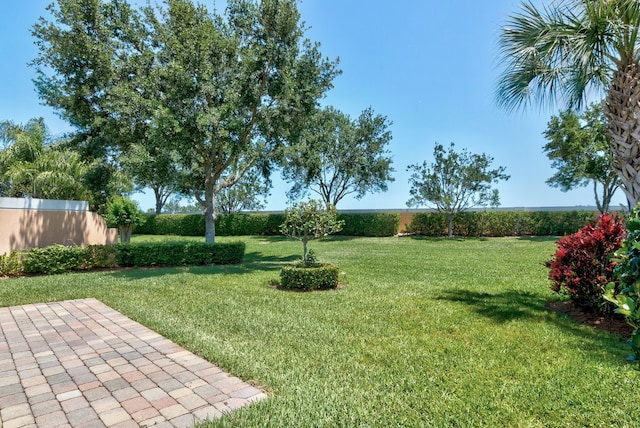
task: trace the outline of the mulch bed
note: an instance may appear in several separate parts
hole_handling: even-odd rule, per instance
[[[627,324],[623,316],[615,314],[610,318],[587,312],[570,301],[562,302],[550,302],[546,305],[554,311],[565,314],[569,317],[582,324],[588,325],[598,329],[606,330],[612,333],[618,334],[626,338],[630,338],[633,328]]]

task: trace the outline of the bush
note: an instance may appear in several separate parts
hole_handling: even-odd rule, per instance
[[[218,243],[214,244],[198,243],[181,244],[175,243],[119,244],[117,251],[117,262],[119,266],[133,266],[137,267],[148,266],[177,266],[223,264],[236,264],[242,262],[245,250],[245,242],[235,242],[233,243]]]
[[[281,234],[279,229],[285,218],[285,214],[252,214],[239,213],[218,215],[216,221],[216,236],[233,236],[254,235],[275,236]],[[141,224],[135,225],[134,232],[138,234],[163,235],[198,236],[204,236],[205,230],[204,216],[200,214],[143,214]],[[345,220],[344,230],[335,234],[350,236],[395,236],[398,231],[400,218],[398,213],[338,213],[338,220]]]
[[[613,308],[611,304],[602,305],[606,285],[613,280],[615,262],[611,261],[615,251],[619,249],[625,236],[625,228],[621,220],[609,214],[602,214],[595,226],[589,224],[574,234],[565,237],[559,240],[554,258],[545,264],[550,269],[549,277],[552,282],[552,290],[556,292],[566,292],[574,303],[592,312],[607,315],[612,313]]]
[[[20,254],[14,250],[8,254],[4,254],[0,255],[0,276],[17,276],[21,274],[23,270],[23,265]]]
[[[28,274],[53,274],[62,273],[85,268],[88,264],[88,257],[87,253],[83,248],[76,246],[66,246],[58,244],[44,248],[32,248],[23,253],[22,259],[24,272]]]
[[[596,213],[592,211],[499,211],[487,210],[485,211],[472,211],[455,214],[453,221],[453,229],[455,234],[464,236],[475,237],[487,236],[491,237],[532,235],[537,236],[560,236],[577,232],[581,228],[596,219]],[[407,228],[407,232],[421,235],[438,237],[447,235],[446,213],[430,212],[415,213]]]
[[[106,207],[107,211],[106,217],[108,224],[112,227],[117,227],[121,243],[126,243],[130,242],[131,234],[135,225],[141,222],[142,218],[136,202],[120,196],[116,196],[108,202]]]
[[[244,242],[211,244],[199,243],[180,244],[176,243],[132,244],[100,245],[93,245],[85,247],[56,245],[44,248],[35,248],[20,252],[13,251],[8,255],[0,255],[0,276],[17,276],[23,273],[32,274],[55,274],[78,270],[85,270],[99,268],[108,268],[132,266],[186,266],[220,264],[236,264],[242,262],[245,250]]]
[[[338,221],[345,221],[342,230],[335,234],[347,236],[387,237],[397,235],[400,221],[400,214],[396,213],[339,213],[337,217]]]
[[[627,236],[620,250],[616,252],[616,258],[617,264],[614,269],[615,281],[610,282],[606,288],[605,299],[617,306],[615,312],[625,316],[627,323],[633,327],[630,343],[634,351],[634,360],[640,359],[640,206],[631,212],[627,220]]]
[[[331,264],[318,264],[310,266],[301,263],[299,264],[287,265],[282,267],[280,274],[281,281],[280,286],[283,288],[309,291],[313,290],[332,289],[338,287],[339,268]]]

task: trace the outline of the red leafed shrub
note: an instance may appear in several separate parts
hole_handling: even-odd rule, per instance
[[[626,230],[622,220],[610,214],[604,214],[599,217],[596,225],[589,224],[574,234],[563,237],[557,243],[557,250],[552,260],[545,263],[550,270],[549,277],[553,283],[551,287],[553,291],[567,293],[572,301],[587,310],[604,315],[610,315],[615,307],[609,303],[604,304],[603,296],[606,285],[614,279],[613,270],[615,263],[612,259],[615,251],[620,248],[625,237]]]

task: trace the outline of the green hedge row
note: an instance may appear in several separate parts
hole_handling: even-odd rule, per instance
[[[244,255],[246,245],[242,242],[212,244],[200,243],[177,244],[173,243],[154,243],[103,245],[94,245],[86,247],[55,245],[44,248],[34,248],[21,252],[12,251],[10,254],[0,255],[0,276],[17,276],[23,273],[30,274],[54,274],[72,271],[131,266],[176,266],[222,264],[232,264],[241,263]]]
[[[267,235],[281,235],[279,228],[284,221],[284,214],[229,214],[225,215],[219,215],[216,221],[216,236]],[[204,236],[205,232],[204,216],[199,214],[166,214],[156,215],[147,213],[144,217],[144,223],[135,228],[134,233],[139,234],[162,235],[198,236]],[[340,213],[337,219],[346,221],[343,228],[338,234],[348,236],[393,236],[397,234],[400,220],[399,214],[387,213]]]
[[[349,236],[357,236],[378,237],[395,236],[398,232],[400,220],[400,215],[396,213],[339,213],[336,219],[344,221],[344,226],[338,235]]]
[[[453,227],[453,233],[457,235],[475,237],[486,236],[490,237],[531,235],[536,236],[560,236],[574,233],[589,223],[597,219],[598,213],[593,211],[473,211],[460,213],[454,216]],[[445,236],[447,232],[447,218],[445,213],[430,212],[428,213],[416,213],[408,227],[408,232],[426,236]]]

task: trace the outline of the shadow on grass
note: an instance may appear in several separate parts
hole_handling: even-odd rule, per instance
[[[518,239],[523,241],[536,242],[556,242],[561,237],[557,236],[522,236],[518,237]]]
[[[513,320],[526,319],[543,319],[548,312],[545,306],[546,302],[538,295],[531,293],[513,291],[513,290],[495,294],[465,290],[450,290],[435,299],[463,303],[473,308],[475,312],[497,323],[505,323]]]
[[[243,262],[238,264],[220,265],[196,266],[160,267],[132,267],[124,268],[110,272],[110,275],[116,278],[129,280],[133,280],[186,273],[197,275],[238,274],[250,273],[259,271],[268,272],[279,271],[283,264],[289,263],[300,259],[300,255],[291,255],[283,257],[269,256],[265,256],[261,253],[257,252],[251,252],[245,254]]]
[[[610,333],[590,327],[582,325],[564,314],[558,313],[547,307],[547,300],[540,295],[512,290],[494,294],[467,290],[451,290],[439,295],[434,299],[461,303],[470,307],[473,311],[497,324],[503,324],[513,321],[521,320],[536,323],[551,323],[572,334],[581,340],[577,346],[592,354],[595,346],[600,346],[608,350],[605,353],[610,353],[612,359],[618,359],[623,360],[624,350],[618,354],[611,348],[619,346],[628,339],[614,333]]]

